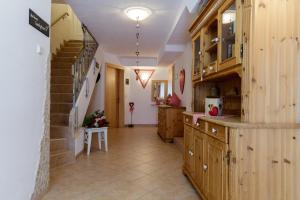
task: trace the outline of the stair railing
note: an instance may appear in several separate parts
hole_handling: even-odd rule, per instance
[[[77,100],[83,85],[87,78],[86,79],[86,74],[88,71],[98,47],[98,43],[96,40],[84,24],[82,24],[83,36],[83,47],[78,57],[75,57],[75,61],[72,67],[73,83],[73,107],[75,107],[76,103]],[[75,120],[75,126],[78,126],[78,120]],[[75,116],[75,118],[77,117],[79,116]]]
[[[52,28],[55,24],[56,24],[61,20],[63,20],[70,15],[68,14],[70,13],[66,12],[65,13],[55,20],[51,25]]]

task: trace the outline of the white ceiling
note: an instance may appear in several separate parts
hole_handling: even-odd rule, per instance
[[[131,56],[135,55],[135,40],[136,42],[135,33],[135,22],[127,18],[123,10],[130,6],[144,6],[150,8],[153,13],[149,18],[142,22],[141,27],[141,57],[157,57],[160,49],[166,42],[177,17],[184,6],[184,0],[68,0],[67,2],[71,5],[82,22],[85,23],[90,30],[95,36],[98,41],[104,48],[108,52],[121,56]]]
[[[94,35],[104,50],[117,56],[122,60],[126,60],[127,63],[134,63],[136,47],[135,26],[135,22],[127,18],[123,11],[128,7],[133,6],[144,6],[150,8],[153,13],[149,18],[142,22],[141,27],[141,35],[140,46],[141,55],[148,63],[151,58],[153,63],[167,65],[172,64],[176,58],[183,52],[182,48],[190,39],[187,28],[195,15],[190,13],[191,9],[195,8],[200,0],[52,0],[53,3],[69,3],[79,18],[89,29]],[[170,44],[174,50],[169,49]],[[174,49],[177,45],[180,49]]]

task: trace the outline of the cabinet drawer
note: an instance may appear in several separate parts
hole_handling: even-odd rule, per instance
[[[205,127],[206,123],[205,121],[201,120],[198,119],[196,125],[197,128],[204,132],[206,132],[206,125]]]
[[[208,135],[212,136],[218,139],[223,142],[228,143],[227,128],[223,126],[216,124],[208,122],[208,127],[207,131]]]
[[[184,115],[184,123],[191,125],[193,124],[193,117],[188,115]]]
[[[217,72],[217,62],[214,62],[205,67],[202,71],[203,77],[205,77],[212,74]]]

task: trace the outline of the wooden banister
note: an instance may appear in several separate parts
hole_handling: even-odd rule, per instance
[[[69,16],[69,13],[65,12],[65,13],[55,20],[51,25],[52,28],[55,24],[56,24],[61,20],[67,18],[65,17]]]

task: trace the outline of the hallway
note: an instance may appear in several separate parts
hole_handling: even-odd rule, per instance
[[[96,151],[95,147],[88,158],[85,153],[77,159],[75,163],[51,171],[51,179],[49,191],[43,200],[56,200],[60,199],[69,200],[123,200],[127,199],[134,200],[195,200],[199,199],[198,195],[182,172],[182,163],[183,165],[182,155],[175,145],[162,142],[156,132],[157,129],[153,127],[139,127],[131,129],[125,128],[109,130],[109,149],[108,153]]]

